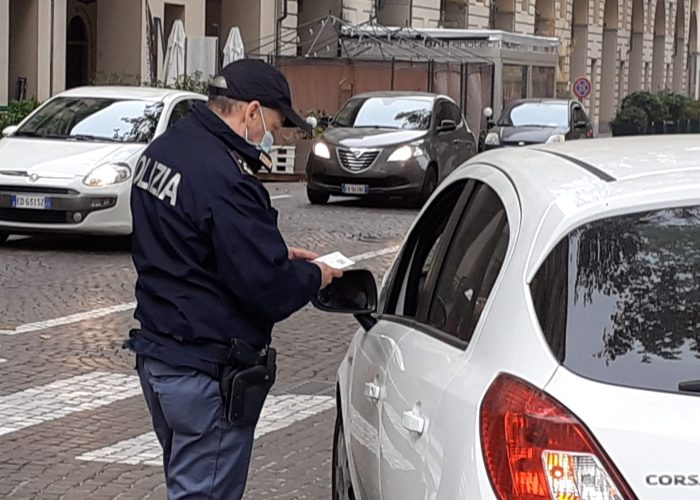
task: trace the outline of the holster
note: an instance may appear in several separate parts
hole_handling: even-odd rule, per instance
[[[276,378],[276,349],[268,347],[263,353],[258,353],[247,344],[239,340],[233,340],[230,352],[228,366],[224,367],[220,382],[220,389],[226,418],[232,425],[245,426],[253,426],[257,424],[265,400]]]

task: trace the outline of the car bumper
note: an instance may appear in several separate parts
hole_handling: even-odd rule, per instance
[[[0,176],[0,232],[7,232],[16,234],[51,233],[71,233],[117,235],[131,234],[130,196],[130,182],[103,188],[90,189],[85,187],[79,179],[53,179],[48,182],[33,183],[26,179],[10,179],[6,176]],[[15,208],[12,203],[13,197],[18,195],[43,196],[48,200],[46,209]]]
[[[312,153],[309,157],[307,164],[307,180],[309,189],[329,193],[333,195],[351,196],[360,195],[394,195],[398,196],[417,195],[422,192],[425,175],[429,162],[425,156],[414,158],[404,162],[386,162],[379,159],[368,169],[358,173],[352,172],[340,166],[339,161],[335,159],[323,159],[316,156]],[[349,193],[343,192],[343,185],[366,186],[366,193]]]

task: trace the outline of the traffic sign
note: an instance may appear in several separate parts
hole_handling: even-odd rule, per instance
[[[573,89],[574,94],[580,99],[584,99],[588,97],[591,93],[592,87],[590,80],[584,77],[580,77],[574,82]]]

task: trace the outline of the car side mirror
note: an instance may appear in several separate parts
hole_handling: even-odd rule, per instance
[[[438,132],[448,132],[456,130],[457,126],[456,122],[453,120],[442,120],[442,121],[437,128]]]
[[[3,137],[7,137],[15,133],[19,127],[15,125],[11,126],[8,126],[2,130],[2,135]]]
[[[344,272],[343,276],[334,280],[325,288],[319,291],[316,297],[312,298],[312,303],[317,309],[328,312],[337,313],[353,314],[366,330],[370,329],[376,323],[376,319],[372,316],[377,310],[378,304],[378,296],[376,283],[373,274],[366,270],[351,270]]]

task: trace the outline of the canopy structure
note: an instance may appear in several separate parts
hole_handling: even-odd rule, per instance
[[[305,57],[326,57],[330,55],[355,60],[427,62],[450,64],[478,63],[493,66],[493,110],[498,114],[506,102],[514,98],[535,97],[555,97],[556,91],[559,39],[493,30],[393,27],[382,26],[374,22],[352,25],[336,17],[328,17],[314,22],[310,29],[315,29],[314,37],[300,49]]]

